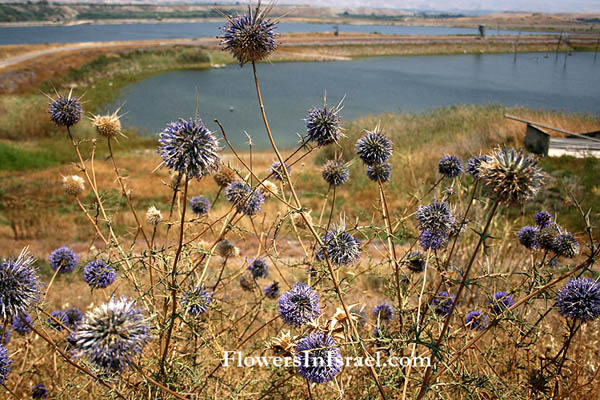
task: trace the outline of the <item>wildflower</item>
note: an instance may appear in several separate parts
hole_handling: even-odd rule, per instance
[[[204,196],[194,196],[190,201],[190,206],[193,212],[199,215],[204,215],[208,213],[211,207],[211,204],[209,200]]]
[[[428,250],[430,249],[434,251],[441,248],[446,246],[448,242],[448,236],[445,232],[441,232],[435,233],[429,230],[425,230],[420,234],[419,239],[419,243],[423,249]]]
[[[536,231],[536,235],[535,239],[541,249],[549,251],[549,250],[553,250],[554,239],[561,233],[561,229],[556,223],[552,222],[542,228],[538,228]]]
[[[272,165],[270,169],[270,174],[272,174],[274,179],[282,181],[286,180],[286,176],[285,172],[286,170],[288,175],[291,177],[292,173],[291,174],[291,169],[287,163],[285,163],[285,171],[283,169],[280,162],[276,160]]]
[[[446,233],[450,231],[453,219],[450,210],[449,204],[446,202],[434,202],[425,206],[419,206],[416,211],[416,217],[421,231],[430,231],[433,233],[438,233],[442,232]]]
[[[368,165],[375,165],[385,163],[392,154],[392,143],[387,137],[376,128],[373,132],[369,131],[357,141],[356,146],[357,153],[364,163]]]
[[[522,227],[517,234],[517,237],[520,243],[528,249],[533,249],[539,246],[538,245],[536,238],[537,233],[534,227],[527,225]]]
[[[244,291],[252,291],[255,286],[255,282],[252,278],[250,274],[245,273],[240,276],[240,277],[239,281],[240,285]]]
[[[322,177],[329,185],[334,186],[339,186],[347,182],[349,178],[349,170],[347,165],[342,161],[334,160],[330,160],[325,163],[322,169]]]
[[[379,321],[383,322],[387,322],[393,319],[394,315],[392,306],[385,302],[383,302],[373,308],[373,314],[375,319],[379,322]]]
[[[306,120],[307,135],[309,141],[316,142],[318,146],[321,146],[336,142],[343,136],[342,129],[342,122],[339,114],[339,108],[335,107],[328,109],[325,105],[324,108],[314,108],[310,109]]]
[[[267,263],[265,259],[259,258],[255,258],[249,266],[248,269],[251,273],[254,279],[262,278],[266,278],[267,277],[269,268]]]
[[[485,155],[480,155],[470,158],[467,162],[466,171],[472,176],[474,180],[478,180],[479,178],[479,173],[480,167],[482,162],[486,162],[490,160],[489,156]]]
[[[27,248],[24,248],[16,260],[11,260],[5,259],[0,264],[0,320],[6,322],[10,321],[14,317],[23,314],[40,299],[40,283],[38,279],[37,272],[33,265],[34,260],[32,256],[28,254]]]
[[[325,260],[325,248],[330,261],[337,265],[348,265],[357,261],[361,257],[360,241],[347,232],[343,226],[337,226],[339,227],[334,227],[329,231],[321,236],[321,240],[325,245],[317,252],[316,256],[317,260]]]
[[[300,282],[296,282],[291,289],[283,294],[279,300],[279,313],[285,323],[295,326],[300,326],[321,315],[320,300],[320,296],[309,286]]]
[[[213,176],[213,178],[217,185],[221,188],[227,187],[230,183],[234,182],[237,178],[235,171],[230,168],[225,166],[221,166],[218,170]]]
[[[69,308],[64,310],[64,311],[68,318],[68,326],[71,327],[75,326],[78,323],[83,319],[84,315],[79,308],[73,307]]]
[[[153,226],[157,226],[162,220],[162,215],[160,211],[154,206],[150,206],[152,207],[149,207],[146,213],[146,219],[147,223]]]
[[[379,181],[383,183],[389,181],[391,174],[391,167],[389,163],[383,162],[384,163],[369,165],[367,168],[366,174],[369,179],[376,182]]]
[[[278,189],[277,185],[272,182],[268,180],[264,180],[260,186],[260,190],[263,195],[265,199],[274,196],[278,195]]]
[[[559,234],[553,239],[552,244],[552,249],[558,256],[562,256],[568,258],[572,258],[576,257],[579,253],[580,249],[579,244],[575,238],[571,233],[566,232]]]
[[[294,354],[298,337],[296,336],[292,336],[288,330],[287,332],[282,332],[279,336],[272,338],[270,342],[268,347],[278,354],[292,355]]]
[[[36,399],[36,400],[40,399],[44,399],[48,398],[48,391],[45,386],[45,385],[41,384],[37,384],[32,387],[31,395],[32,399]]]
[[[535,214],[534,219],[537,227],[540,228],[544,228],[548,226],[553,220],[553,216],[549,213],[545,211],[543,211]]]
[[[468,313],[465,319],[465,324],[468,329],[475,330],[484,330],[488,324],[488,320],[485,314],[484,314],[479,311],[475,310]]]
[[[269,298],[273,299],[279,297],[279,286],[278,282],[274,281],[273,283],[268,285],[264,287],[263,292],[266,297]]]
[[[63,176],[63,187],[65,194],[74,197],[78,197],[85,190],[84,179],[78,176],[75,175],[71,176]]]
[[[506,310],[514,305],[513,297],[508,293],[503,291],[499,291],[494,294],[492,299],[488,302],[491,309],[494,314],[498,315],[502,313]]]
[[[423,272],[424,268],[425,268],[426,258],[425,254],[415,251],[410,251],[407,256],[406,264],[411,271],[416,272]]]
[[[204,289],[203,285],[199,285],[191,288],[184,293],[180,301],[180,303],[185,312],[194,317],[196,317],[202,314],[207,311],[209,306],[211,302],[211,295]]]
[[[0,385],[4,385],[11,371],[12,360],[9,358],[8,351],[6,347],[0,345]]]
[[[97,115],[92,118],[92,124],[96,129],[96,130],[99,135],[108,139],[114,138],[120,135],[122,135],[121,130],[121,126],[120,117],[117,110],[113,114],[107,115]]]
[[[600,284],[592,279],[579,277],[569,280],[562,288],[558,290],[556,304],[560,314],[566,318],[583,322],[594,320],[600,317]]]
[[[250,216],[253,216],[262,210],[262,205],[264,202],[264,197],[260,190],[250,188],[246,183],[238,181],[232,183],[225,189],[226,199],[235,205],[238,211]]]
[[[17,332],[21,335],[26,335],[32,331],[29,325],[33,325],[33,322],[30,316],[26,313],[21,313],[13,317],[11,326],[13,331]]]
[[[529,156],[525,156],[518,151],[505,149],[496,149],[487,161],[482,162],[479,169],[479,175],[486,191],[490,196],[510,205],[518,205],[535,196],[542,184],[543,178],[542,172],[537,166],[537,160]]]
[[[223,240],[217,244],[216,250],[217,254],[224,258],[235,257],[240,254],[239,253],[239,249],[231,242],[227,240]]]
[[[49,257],[49,262],[52,269],[61,273],[68,273],[73,271],[77,265],[78,261],[77,254],[73,250],[68,247],[64,246],[54,250]]]
[[[51,120],[59,126],[71,127],[80,121],[83,113],[81,105],[77,97],[73,96],[71,91],[68,96],[59,96],[50,103],[49,112]]]
[[[49,318],[47,320],[48,325],[55,330],[59,331],[63,330],[65,326],[68,326],[69,322],[69,318],[65,312],[61,310],[58,310],[51,313]]]
[[[101,259],[97,259],[91,261],[84,266],[83,273],[83,279],[92,289],[105,288],[112,284],[115,281],[117,274],[116,270]]]
[[[315,383],[324,383],[330,381],[340,372],[342,365],[342,355],[333,338],[327,334],[321,333],[310,333],[300,340],[297,345],[294,361],[298,373],[310,382]]]
[[[462,172],[463,167],[460,161],[456,156],[452,155],[444,155],[440,160],[438,166],[438,170],[440,174],[447,178],[454,178],[459,177]]]
[[[304,218],[300,213],[296,213],[292,214],[292,219],[293,223],[297,228],[302,229],[308,229],[308,225],[309,226],[307,223],[308,220],[308,223],[312,224],[312,218],[310,214],[310,211],[306,212],[304,212],[304,216],[306,217],[306,221]]]
[[[190,179],[193,178],[199,179],[218,168],[219,157],[217,153],[220,149],[218,142],[212,132],[207,129],[201,121],[192,119],[187,120],[180,119],[179,121],[170,123],[159,135],[159,144],[158,151],[167,167]]]
[[[249,62],[255,62],[265,59],[270,53],[276,49],[277,45],[276,39],[278,34],[274,31],[277,23],[267,18],[270,8],[264,9],[260,9],[260,1],[254,12],[249,5],[248,14],[234,17],[227,17],[227,23],[221,30],[222,34],[220,43],[221,47],[224,51],[229,51],[239,62],[241,66]]]
[[[437,315],[441,316],[445,316],[449,314],[455,299],[455,296],[444,291],[437,294],[432,301],[432,306],[434,307],[434,311]]]
[[[110,372],[120,372],[133,363],[133,357],[141,352],[150,339],[150,325],[140,310],[135,306],[135,302],[124,297],[117,300],[113,298],[107,303],[98,306],[86,314],[83,320],[78,324],[73,336],[75,354],[80,357],[85,356],[90,362]]]

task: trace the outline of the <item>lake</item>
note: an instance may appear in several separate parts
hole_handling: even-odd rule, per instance
[[[418,112],[458,103],[473,104],[487,104],[496,102],[507,106],[520,105],[535,108],[600,113],[600,60],[594,61],[594,53],[573,53],[564,68],[564,52],[556,60],[553,53],[520,53],[515,64],[512,54],[455,55],[433,56],[381,57],[359,59],[354,61],[269,63],[257,65],[267,113],[273,131],[282,147],[293,147],[297,140],[297,133],[305,133],[304,120],[309,107],[322,105],[323,93],[327,92],[328,103],[334,105],[345,95],[341,114],[344,120],[352,120],[366,114],[400,111]],[[194,116],[198,100],[198,116],[203,119],[211,130],[218,131],[214,118],[221,120],[235,145],[240,147],[247,141],[244,132],[251,134],[257,148],[266,148],[268,143],[260,115],[250,66],[240,67],[234,63],[223,68],[195,71],[176,71],[154,76],[124,88],[119,97],[106,109],[110,111],[123,104],[123,125],[138,128],[146,135],[157,134],[169,121]]]
[[[95,25],[53,26],[0,27],[0,45],[15,44],[67,43],[98,41],[115,41],[210,37],[219,35],[219,28],[223,26],[225,22],[191,22],[189,23],[151,23]],[[340,32],[393,34],[410,35],[478,35],[478,29],[428,26],[376,25],[358,25],[344,24],[339,26]],[[299,32],[334,32],[332,24],[284,23],[280,23],[277,30],[282,33]],[[497,30],[488,27],[487,35],[516,35],[517,31]],[[534,34],[544,34],[544,32],[522,32],[523,35]]]

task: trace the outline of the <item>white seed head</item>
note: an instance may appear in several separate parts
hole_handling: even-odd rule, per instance
[[[63,187],[65,194],[70,196],[77,197],[85,190],[84,179],[78,176],[75,175],[71,176],[63,176]]]

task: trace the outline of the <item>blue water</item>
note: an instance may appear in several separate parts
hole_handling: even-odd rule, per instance
[[[223,26],[222,22],[192,22],[190,23],[155,23],[133,24],[57,26],[0,27],[0,45],[11,44],[68,43],[98,41],[141,40],[207,37],[213,37],[219,35],[219,28]],[[393,34],[412,35],[478,35],[478,29],[445,27],[419,26],[364,25],[338,25],[340,32]],[[333,24],[280,23],[277,30],[282,33],[299,32],[333,32]],[[491,35],[501,34],[505,35],[509,34],[516,35],[517,31],[512,31],[488,29],[486,34]],[[539,34],[544,32],[524,32],[521,34]]]
[[[344,120],[352,120],[366,114],[400,111],[422,111],[458,103],[473,104],[499,103],[507,106],[520,105],[535,108],[600,113],[600,58],[595,62],[593,53],[575,53],[569,57],[564,68],[564,53],[556,59],[554,53],[521,53],[515,63],[511,54],[420,56],[367,58],[351,61],[321,62],[300,62],[260,64],[258,70],[266,109],[272,129],[281,145],[291,148],[296,142],[298,133],[305,133],[304,120],[309,107],[322,105],[323,93],[327,92],[328,104],[335,104],[345,95],[344,107],[341,113]],[[140,128],[143,134],[156,134],[170,121],[195,115],[197,92],[198,114],[212,130],[218,131],[214,118],[221,120],[235,145],[241,146],[247,141],[244,131],[251,134],[257,147],[267,147],[267,140],[258,107],[251,68],[230,65],[224,68],[196,71],[176,71],[152,77],[124,88],[119,98],[107,108],[108,112],[124,103],[124,126]]]

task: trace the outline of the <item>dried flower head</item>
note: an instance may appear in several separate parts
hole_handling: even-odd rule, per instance
[[[234,170],[223,165],[219,167],[218,171],[214,173],[213,178],[216,183],[220,188],[224,188],[237,179],[237,175]]]
[[[440,316],[445,316],[449,314],[455,299],[455,296],[444,291],[437,294],[432,301],[432,306],[436,314]]]
[[[302,325],[320,316],[321,315],[320,300],[320,296],[309,286],[300,282],[296,282],[291,289],[283,294],[279,300],[279,313],[283,321],[289,325],[298,326]]]
[[[117,110],[113,114],[105,115],[97,115],[93,116],[92,120],[92,124],[96,129],[96,130],[99,135],[108,139],[114,138],[120,135],[122,135],[120,117]]]
[[[31,395],[32,399],[38,400],[39,399],[44,399],[48,398],[49,393],[44,384],[37,384],[32,387]]]
[[[251,216],[258,214],[262,210],[262,206],[264,202],[264,197],[260,190],[256,189],[253,189],[245,183],[240,181],[234,181],[225,189],[225,193],[227,200],[234,204],[239,212]]]
[[[486,162],[489,160],[489,156],[485,155],[480,155],[470,158],[467,162],[466,171],[476,180],[480,179],[479,178],[479,170],[482,162]]]
[[[465,325],[468,329],[475,330],[484,330],[488,324],[488,320],[486,315],[477,310],[475,310],[468,313],[465,319]]]
[[[12,319],[12,325],[11,323],[12,330],[20,334],[21,335],[25,335],[31,333],[32,329],[28,326],[33,325],[33,321],[30,316],[26,313],[20,313],[22,314],[15,315]]]
[[[329,185],[334,186],[339,186],[347,182],[349,178],[349,170],[347,164],[342,161],[336,160],[330,160],[325,163],[322,169],[322,177]]]
[[[33,266],[34,259],[28,252],[28,248],[24,248],[15,260],[5,259],[0,263],[0,321],[9,322],[15,316],[23,314],[40,299],[41,284],[37,275],[37,271]]]
[[[549,250],[553,250],[553,246],[554,240],[562,231],[559,225],[553,222],[541,228],[536,229],[536,235],[535,239],[541,249],[551,251]]]
[[[54,250],[49,257],[49,262],[52,269],[61,273],[68,273],[74,270],[78,263],[78,257],[76,253],[69,247],[64,246]]]
[[[371,180],[375,182],[379,181],[383,183],[388,182],[390,178],[391,174],[391,165],[385,161],[384,163],[378,164],[369,165],[366,171],[367,177]]]
[[[250,264],[248,268],[248,269],[251,273],[254,279],[262,278],[266,278],[267,277],[269,268],[267,263],[265,259],[259,258],[255,258]]]
[[[325,249],[331,262],[337,265],[349,265],[358,261],[361,255],[360,241],[346,231],[344,226],[335,226],[326,233],[320,236],[324,246],[320,248],[316,255],[317,260],[325,260],[326,258]]]
[[[265,199],[274,196],[278,195],[279,191],[277,185],[269,180],[265,180],[260,186],[260,188],[259,188]]]
[[[569,319],[584,322],[593,320],[600,317],[600,284],[593,279],[580,277],[569,280],[557,293],[556,305],[560,314]]]
[[[47,319],[47,323],[51,328],[55,330],[60,331],[64,330],[69,324],[69,319],[66,313],[62,310],[58,310],[51,313],[49,318]]]
[[[479,170],[479,175],[482,183],[487,193],[494,198],[510,205],[520,205],[537,194],[543,182],[543,173],[537,166],[537,159],[530,156],[526,156],[516,150],[508,149],[497,149],[490,155],[488,160],[481,163]]]
[[[372,165],[382,164],[388,160],[392,153],[392,142],[376,127],[374,131],[367,131],[365,135],[358,140],[356,144],[356,150],[358,155],[365,164]]]
[[[210,293],[204,289],[203,285],[202,285],[192,287],[184,293],[180,301],[181,306],[185,311],[186,314],[196,317],[206,312],[207,311],[212,299]]]
[[[231,242],[227,240],[221,240],[223,241],[219,242],[216,248],[216,251],[218,255],[224,258],[235,257],[239,255],[239,249]]]
[[[578,242],[574,236],[568,232],[558,234],[553,240],[552,245],[552,250],[559,256],[570,258],[574,258],[578,255],[580,251],[580,247]]]
[[[293,223],[297,228],[302,229],[308,229],[307,219],[310,224],[312,224],[312,218],[310,214],[310,211],[307,212],[304,212],[304,216],[306,217],[306,221],[304,218],[300,213],[296,213],[292,214],[292,219]]]
[[[520,243],[528,249],[534,249],[538,247],[538,242],[537,244],[536,237],[537,233],[536,229],[528,225],[522,227],[517,234],[517,237]]]
[[[275,281],[273,283],[268,285],[263,288],[263,292],[266,297],[269,298],[274,299],[279,297],[279,283]]]
[[[75,175],[71,176],[63,176],[63,187],[65,194],[70,196],[77,197],[85,190],[84,179],[78,176]]]
[[[426,255],[420,252],[416,251],[410,251],[407,255],[406,260],[406,264],[409,270],[416,272],[423,272],[425,267],[426,261]]]
[[[211,204],[209,200],[204,196],[196,196],[191,198],[190,203],[190,207],[193,212],[199,215],[204,215],[208,213],[211,207]]]
[[[514,301],[512,297],[509,293],[502,291],[497,291],[493,296],[491,300],[489,300],[489,305],[491,309],[494,314],[498,315],[502,313],[514,305]]]
[[[342,125],[342,121],[339,115],[339,107],[333,107],[328,109],[326,105],[322,108],[313,108],[309,110],[306,120],[307,136],[309,141],[316,142],[318,146],[321,146],[337,142],[343,136]]]
[[[377,322],[388,322],[393,319],[394,315],[393,311],[393,307],[389,304],[385,302],[383,302],[373,308],[373,315]]]
[[[101,259],[96,259],[89,262],[84,266],[83,273],[83,279],[92,289],[105,288],[112,284],[115,280],[117,276],[116,270]]]
[[[294,364],[297,365],[296,369],[298,373],[310,382],[315,383],[324,383],[332,380],[341,370],[343,358],[340,351],[332,337],[323,333],[310,333],[298,342],[294,359]]]
[[[255,280],[252,277],[250,273],[245,273],[240,276],[239,282],[241,287],[244,291],[251,291],[255,288],[256,284]]]
[[[72,91],[66,96],[59,95],[50,103],[49,112],[51,120],[59,126],[71,127],[80,121],[83,113],[81,104],[76,96],[72,96]]]
[[[459,177],[462,172],[463,167],[460,161],[457,156],[451,155],[444,155],[440,160],[438,164],[438,170],[441,175],[447,178],[454,178]]]
[[[170,123],[159,135],[159,144],[158,151],[167,167],[190,179],[194,178],[199,179],[208,174],[218,169],[219,157],[218,152],[220,149],[218,141],[211,131],[208,130],[200,120],[191,119],[187,120],[180,119],[179,121]]]
[[[12,361],[9,357],[7,348],[1,345],[0,346],[0,385],[4,385],[11,371]]]
[[[146,213],[146,219],[147,223],[153,226],[157,226],[162,220],[162,215],[160,211],[154,206],[150,206],[152,207],[149,207]]]
[[[292,336],[289,330],[285,332],[281,332],[279,336],[272,338],[270,342],[268,347],[273,350],[276,354],[291,355],[295,353],[296,344],[299,336]]]

